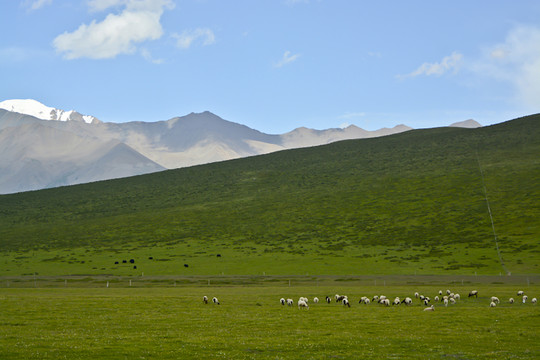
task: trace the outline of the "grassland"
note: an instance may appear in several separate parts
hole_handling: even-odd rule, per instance
[[[477,129],[440,128],[412,131],[382,138],[346,141],[313,148],[300,149],[129,178],[47,190],[0,196],[0,276],[57,275],[117,275],[121,276],[160,275],[194,276],[198,275],[413,274],[498,274],[507,270],[515,274],[539,274],[540,259],[540,114]],[[484,188],[488,195],[504,267],[499,260],[487,209]],[[121,261],[135,259],[134,264]]]
[[[433,298],[446,285],[354,285],[341,283],[316,286],[200,286],[125,288],[94,288],[0,289],[0,353],[2,359],[231,359],[337,359],[377,358],[468,359],[537,359],[540,355],[540,307],[527,303],[508,304],[507,299],[523,288],[530,297],[540,294],[539,285],[523,286],[487,283],[453,284],[448,287],[463,296],[456,305],[445,307],[437,303],[434,313],[424,312],[417,299],[412,306],[382,307],[376,304],[358,305],[358,299],[363,295],[411,296],[416,291]],[[312,303],[307,311],[279,305],[278,298],[323,297],[337,293],[347,294],[352,301],[351,309],[338,304]],[[203,295],[218,296],[222,305],[204,305],[201,300]],[[492,294],[501,298],[501,304],[495,308],[488,308],[489,298]],[[473,285],[480,293],[479,299],[468,299],[466,295]]]

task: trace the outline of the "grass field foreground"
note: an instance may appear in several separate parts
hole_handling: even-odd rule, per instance
[[[480,293],[478,299],[466,297],[472,285],[454,286],[451,290],[462,294],[456,305],[446,307],[436,302],[435,312],[425,312],[417,299],[412,306],[359,305],[357,300],[362,296],[385,295],[392,299],[396,296],[412,296],[416,291],[432,298],[441,290],[446,291],[444,286],[308,286],[287,287],[249,286],[154,288],[0,289],[0,352],[2,359],[190,359],[328,359],[377,358],[535,359],[540,357],[540,306],[521,302],[516,295],[516,286],[486,284],[477,286]],[[297,300],[301,295],[310,298],[309,311],[278,304],[281,297]],[[324,304],[324,297],[336,293],[348,295],[352,305],[350,309],[336,303]],[[530,298],[540,295],[540,286],[523,287]],[[202,303],[202,295],[219,297],[220,305]],[[490,296],[498,296],[502,302],[495,308],[488,307]],[[311,301],[316,295],[323,301],[316,305]],[[518,301],[510,306],[508,298],[514,296]]]

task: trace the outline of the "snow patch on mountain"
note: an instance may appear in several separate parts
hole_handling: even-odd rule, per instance
[[[44,120],[69,121],[76,121],[88,123],[88,124],[101,122],[97,118],[87,115],[83,115],[73,110],[67,111],[46,106],[38,101],[31,99],[15,99],[11,100],[7,100],[0,102],[0,109],[5,109],[5,110],[18,113],[32,116]]]

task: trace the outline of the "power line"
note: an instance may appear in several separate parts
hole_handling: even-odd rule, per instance
[[[510,273],[506,267],[501,255],[500,249],[499,248],[497,235],[495,229],[493,218],[487,194],[487,189],[485,183],[483,171],[480,162],[477,150],[476,152],[476,156],[481,176],[482,183],[484,194],[485,199],[487,206],[488,211],[491,222],[496,248],[500,263],[503,269],[506,274],[510,274]]]

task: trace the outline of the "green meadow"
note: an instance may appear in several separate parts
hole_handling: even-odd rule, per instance
[[[322,284],[318,286],[302,285],[205,286],[96,288],[38,288],[0,289],[0,352],[2,359],[275,359],[355,359],[359,358],[474,359],[537,359],[540,355],[540,306],[529,303],[522,304],[515,292],[522,288],[529,296],[540,294],[540,286],[534,284],[527,286],[488,283],[423,285],[383,285]],[[387,307],[376,304],[358,305],[359,297],[385,294],[388,298],[411,296],[416,292],[432,297],[449,288],[462,296],[455,305],[444,306],[437,302],[433,312],[427,312],[416,298],[411,306],[400,305]],[[279,305],[279,298],[293,298],[296,302],[301,295],[310,298],[310,310]],[[323,299],[336,293],[348,295],[353,305],[349,308],[334,302],[326,304]],[[203,295],[219,298],[220,305],[202,304]],[[497,295],[502,301],[496,308],[489,308],[491,295]],[[466,297],[472,286],[480,292],[478,299]],[[512,296],[519,300],[509,305],[508,299]],[[315,305],[312,300],[316,296],[323,300]]]

